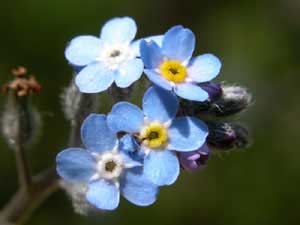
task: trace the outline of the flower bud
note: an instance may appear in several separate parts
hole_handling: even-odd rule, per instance
[[[212,101],[208,111],[209,111],[209,113],[214,115],[218,117],[227,116],[238,113],[242,111],[248,107],[251,103],[252,102],[252,98],[251,94],[247,91],[247,89],[243,87],[237,86],[222,85],[222,95],[218,98],[216,100]]]
[[[198,85],[209,94],[209,99],[203,102],[190,101],[183,99],[180,100],[180,114],[178,115],[188,115],[193,116],[199,114],[199,112],[201,113],[209,111],[211,106],[211,101],[216,99],[220,97],[222,94],[221,84],[217,83],[212,83],[208,82],[206,83],[202,83]]]
[[[197,150],[189,152],[180,152],[179,155],[179,159],[182,167],[186,170],[192,172],[196,171],[200,169],[204,168],[207,162],[210,157],[210,151],[206,143],[204,145]]]
[[[211,122],[207,122],[207,124],[209,128],[209,135],[207,140],[209,145],[221,150],[227,150],[235,148],[246,148],[249,143],[249,134],[247,129],[238,123],[229,122],[209,121]]]
[[[80,132],[80,128],[83,121],[89,114],[96,111],[98,107],[97,94],[89,94],[81,93],[75,83],[73,79],[68,87],[64,91],[61,97],[62,99],[62,103],[63,109],[66,119],[70,120],[71,124],[71,128],[69,140],[69,146],[78,146],[82,145],[80,136],[81,136]]]
[[[113,100],[113,102],[123,101],[131,97],[132,89],[133,91],[134,84],[126,88],[120,88],[118,87],[113,83],[109,89],[109,93],[111,96]]]
[[[210,101],[211,100],[215,99],[221,96],[222,95],[222,91],[221,84],[217,83],[213,83],[207,82],[208,83],[203,83],[199,85],[200,87],[208,93]]]
[[[181,100],[180,105],[180,112],[186,115],[195,116],[211,116],[220,117],[229,116],[240,112],[247,108],[251,104],[252,100],[252,96],[244,87],[215,84],[210,83],[206,83],[199,86],[209,93],[209,100],[202,102],[194,102],[183,100]]]
[[[98,106],[98,102],[95,94],[89,94],[81,93],[75,83],[73,79],[70,84],[64,91],[62,95],[62,103],[65,116],[68,120],[73,121],[82,121],[92,112],[96,111],[96,110]]]

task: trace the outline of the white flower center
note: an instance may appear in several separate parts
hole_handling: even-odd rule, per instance
[[[135,58],[131,50],[130,52],[130,48],[129,44],[105,44],[104,48],[103,49],[97,59],[97,60],[102,62],[111,70],[115,70],[119,68],[121,64],[122,64],[128,61],[133,58]]]
[[[119,153],[115,152],[107,152],[98,156],[97,168],[97,172],[99,177],[102,178],[109,180],[113,180],[118,178],[121,174],[125,166],[125,164],[122,157]]]

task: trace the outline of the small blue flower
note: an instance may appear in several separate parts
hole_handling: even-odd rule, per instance
[[[127,16],[122,18],[114,18],[105,23],[101,31],[100,38],[93,36],[87,35],[75,37],[66,48],[65,52],[65,56],[70,63],[74,66],[79,73],[76,77],[75,81],[81,92],[90,93],[96,93],[104,91],[108,89],[114,81],[118,87],[123,88],[129,87],[134,82],[139,79],[143,72],[144,66],[142,61],[139,57],[139,41],[132,42],[135,37],[137,31],[137,27],[135,21]],[[146,39],[147,41],[153,40],[159,43],[161,42],[162,36],[157,36]]]
[[[143,112],[139,107],[127,102],[120,102],[114,105],[111,111],[107,117],[108,126],[115,132],[124,131],[135,136],[141,145],[140,152],[144,153],[144,174],[153,183],[160,186],[165,185],[169,185],[175,182],[179,174],[180,167],[176,151],[183,152],[187,152],[195,150],[202,146],[205,142],[208,134],[208,129],[206,125],[198,119],[191,117],[183,117],[175,118],[178,108],[178,101],[176,95],[171,92],[156,86],[152,86],[147,90],[143,98]]]
[[[60,176],[70,182],[86,182],[88,186],[86,197],[87,201],[99,209],[108,210],[114,210],[119,204],[120,193],[128,200],[134,204],[141,206],[146,206],[152,204],[156,199],[158,192],[158,187],[147,180],[143,173],[143,168],[141,163],[131,158],[129,153],[135,149],[134,143],[129,135],[126,135],[119,141],[116,136],[107,126],[106,117],[103,115],[91,114],[84,122],[81,129],[82,140],[87,149],[75,148],[70,148],[60,152],[57,156],[57,171]]]
[[[179,96],[185,99],[197,101],[206,101],[209,97],[208,93],[196,84],[210,81],[218,75],[221,68],[221,62],[217,57],[211,54],[204,54],[191,59],[195,45],[195,37],[192,31],[181,26],[174,26],[166,32],[160,46],[158,42],[146,40],[140,42],[141,57],[146,68],[144,71],[150,80],[157,85],[167,90],[172,90]]]

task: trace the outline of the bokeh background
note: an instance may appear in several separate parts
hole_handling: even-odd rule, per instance
[[[218,154],[213,156],[205,170],[191,174],[183,172],[176,184],[162,189],[157,202],[152,206],[145,208],[138,208],[123,199],[120,206],[116,211],[98,216],[84,217],[74,213],[70,202],[62,191],[50,197],[26,224],[31,225],[92,225],[96,224],[141,225],[296,225],[300,224],[299,204],[300,200],[300,146],[299,123],[300,107],[299,102],[300,62],[300,0],[243,0],[237,1],[169,0],[45,0],[0,0],[0,82],[5,84],[11,77],[8,73],[13,66],[24,65],[34,74],[44,87],[41,94],[34,100],[43,117],[43,132],[38,142],[29,152],[33,171],[37,172],[41,169],[53,165],[56,153],[67,146],[69,126],[63,115],[60,104],[60,94],[71,78],[72,70],[64,58],[64,49],[68,41],[73,37],[80,34],[98,34],[103,23],[111,17],[128,15],[136,19],[139,28],[138,37],[163,33],[170,27],[177,24],[182,24],[192,29],[197,37],[196,54],[211,52],[220,57],[223,63],[222,71],[219,77],[220,81],[247,86],[254,96],[256,102],[247,112],[235,119],[241,120],[251,128],[253,145],[245,151],[236,151],[229,154]],[[13,154],[0,138],[0,207],[5,204],[18,187]],[[3,110],[4,97],[2,94],[0,101]]]

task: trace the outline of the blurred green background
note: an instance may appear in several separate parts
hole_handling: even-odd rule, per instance
[[[300,225],[300,158],[299,116],[300,112],[299,98],[300,64],[300,0],[242,0],[238,1],[168,0],[83,0],[1,0],[0,25],[0,83],[5,83],[11,78],[9,74],[11,67],[24,64],[34,74],[43,86],[43,91],[34,101],[42,114],[43,122],[43,132],[41,138],[29,153],[32,160],[32,168],[36,172],[53,164],[56,153],[66,147],[69,125],[64,118],[60,105],[60,93],[71,78],[72,70],[64,58],[64,49],[68,41],[78,34],[98,34],[103,23],[111,17],[128,15],[136,19],[139,28],[138,37],[163,33],[171,26],[181,24],[191,28],[197,36],[196,54],[211,52],[222,58],[223,66],[219,80],[246,86],[254,95],[255,103],[251,109],[238,118],[248,125],[252,132],[253,145],[246,151],[237,151],[230,154],[215,155],[205,170],[192,174],[183,172],[176,184],[162,189],[157,202],[152,206],[145,208],[138,208],[123,199],[120,206],[116,211],[95,217],[84,217],[74,213],[70,202],[62,191],[50,197],[26,224],[31,225],[92,225],[96,224],[141,225]],[[13,154],[0,138],[0,207],[5,204],[18,187]],[[0,101],[3,109],[4,98],[2,94]]]

